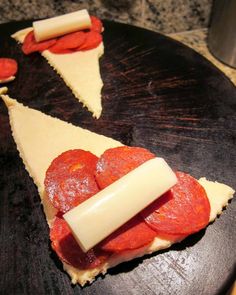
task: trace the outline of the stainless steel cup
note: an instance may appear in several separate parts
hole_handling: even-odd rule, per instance
[[[217,58],[228,65],[236,68],[236,0],[215,0],[214,3],[212,13],[212,17],[208,35],[208,46],[212,54]]]

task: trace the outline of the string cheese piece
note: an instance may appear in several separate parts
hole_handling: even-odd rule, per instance
[[[177,183],[177,179],[175,174],[168,165],[163,158],[154,158],[144,163],[98,193],[78,206],[69,211],[63,216],[70,227],[75,238],[83,251],[86,252],[125,223]],[[111,214],[111,212],[115,212],[115,214]]]
[[[91,27],[91,20],[87,10],[83,9],[78,11],[47,19],[33,22],[33,26],[35,38],[37,42],[43,41],[49,39],[56,37],[73,32]]]

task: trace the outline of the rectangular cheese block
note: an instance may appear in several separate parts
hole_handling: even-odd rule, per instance
[[[150,204],[177,183],[177,179],[175,174],[168,165],[164,159],[160,158],[154,158],[144,163],[102,190],[95,195],[76,207],[72,209],[64,215],[64,218],[70,227],[75,238],[85,253],[129,220]],[[99,226],[93,221],[98,219],[99,223]],[[114,210],[115,214],[111,214]]]

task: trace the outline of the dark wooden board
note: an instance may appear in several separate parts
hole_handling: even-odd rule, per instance
[[[174,168],[190,173],[196,177],[205,176],[209,179],[226,183],[236,188],[235,174],[236,102],[236,91],[234,85],[217,69],[209,62],[192,50],[179,43],[159,34],[127,25],[105,22],[104,40],[105,44],[105,54],[101,60],[101,71],[105,86],[103,90],[103,114],[99,120],[93,119],[90,113],[83,109],[60,78],[39,54],[25,56],[21,53],[20,48],[8,35],[30,24],[30,22],[18,22],[0,25],[0,55],[17,59],[19,63],[19,72],[15,81],[9,84],[9,94],[30,107],[121,141],[125,144],[146,147],[160,156],[165,157]],[[81,287],[72,285],[61,264],[51,249],[48,237],[48,230],[39,200],[37,189],[25,170],[10,132],[9,122],[6,107],[0,102],[0,162],[1,166],[0,185],[0,226],[1,256],[0,267],[1,274],[0,289],[2,294],[185,294],[224,294],[235,279],[236,235],[236,203],[234,199],[220,217],[204,230],[165,251],[132,261],[111,269],[105,277],[99,277],[91,286]]]

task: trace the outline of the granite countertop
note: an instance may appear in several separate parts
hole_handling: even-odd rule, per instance
[[[168,36],[185,44],[201,54],[209,60],[225,74],[234,84],[236,87],[236,69],[234,69],[220,62],[220,61],[213,57],[213,56],[209,51],[207,45],[207,29],[199,29],[195,30],[189,31],[184,32],[168,34]]]
[[[168,0],[164,1],[160,0],[121,0],[117,1],[107,0],[96,0],[92,1],[72,0],[63,1],[51,0],[22,0],[0,1],[0,23],[16,20],[50,17],[82,9],[88,9],[91,14],[94,14],[103,19],[107,19],[134,25],[162,33],[167,35],[189,46],[207,58],[228,76],[232,82],[236,85],[236,69],[231,68],[223,64],[214,58],[209,51],[206,44],[207,29],[203,29],[209,24],[210,14],[213,0],[184,0],[178,1]]]

